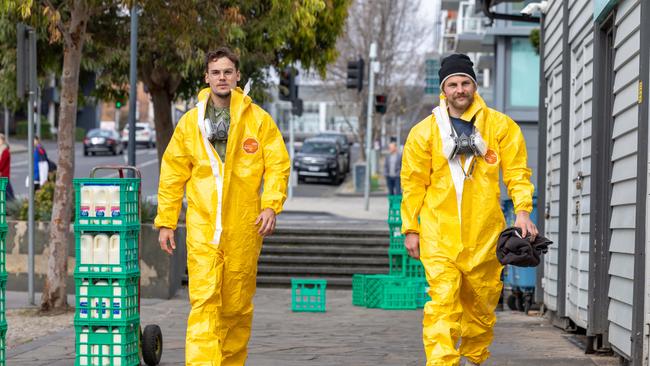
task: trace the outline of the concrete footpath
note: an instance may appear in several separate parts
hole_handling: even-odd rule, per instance
[[[247,365],[258,366],[332,366],[339,365],[362,366],[392,366],[425,365],[421,337],[422,311],[389,311],[351,306],[351,290],[327,290],[327,313],[293,313],[290,309],[290,289],[260,289],[255,298],[256,309]],[[615,357],[585,355],[572,341],[572,336],[553,327],[543,318],[506,311],[498,313],[495,341],[492,348],[493,357],[484,365],[524,365],[528,366],[557,365],[619,365]],[[186,319],[189,309],[186,289],[170,300],[144,300],[141,311],[142,325],[157,324],[161,327],[164,339],[163,359],[160,365],[183,365]],[[74,328],[68,327],[62,330],[9,349],[7,353],[7,366],[68,366],[74,364],[75,349]],[[42,323],[42,318],[34,317],[33,322]],[[25,294],[13,292],[13,296]]]

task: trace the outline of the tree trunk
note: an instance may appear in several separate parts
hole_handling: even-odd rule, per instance
[[[156,142],[159,165],[160,165],[162,158],[164,152],[171,139],[174,129],[171,113],[172,102],[171,97],[166,91],[160,88],[150,90],[154,108],[154,117],[156,132]]]
[[[149,55],[144,55],[141,65],[140,77],[149,91],[151,95],[154,107],[154,121],[156,132],[156,142],[159,167],[161,163],[163,154],[173,134],[174,128],[172,120],[171,111],[172,104],[178,88],[182,79],[180,75],[171,73],[164,67],[159,66],[154,63],[154,57]]]
[[[49,241],[49,253],[47,275],[41,301],[41,312],[63,310],[67,308],[66,286],[69,232],[73,200],[72,180],[74,173],[74,128],[76,124],[77,104],[79,84],[79,72],[83,46],[86,33],[86,27],[89,17],[89,10],[85,1],[79,0],[74,2],[66,32],[64,36],[64,56],[63,60],[61,106],[58,131],[58,169],[56,177]]]

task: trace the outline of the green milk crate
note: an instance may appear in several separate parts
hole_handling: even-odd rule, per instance
[[[292,312],[326,312],[326,280],[316,279],[292,279]]]
[[[139,198],[140,178],[74,178],[73,183],[75,194],[75,225],[84,225],[88,228],[98,231],[109,230],[114,227],[118,227],[126,225],[140,225],[139,210]],[[95,216],[95,211],[89,206],[82,205],[81,196],[82,189],[85,187],[108,187],[111,186],[118,186],[120,194],[120,206],[114,205],[107,201],[107,206],[102,206],[104,211],[100,211],[99,216]]]
[[[402,225],[401,220],[399,223],[395,224],[389,224],[389,232],[390,238],[401,237],[403,236],[402,231],[401,233]]]
[[[402,195],[388,195],[389,204],[388,211],[389,211],[388,220],[389,225],[401,225],[402,220],[401,219],[401,207]]]
[[[106,366],[140,366],[139,343],[139,319],[126,325],[92,325],[75,321],[75,347],[76,351],[75,366],[93,366],[97,365]]]
[[[389,243],[389,254],[405,255],[408,253],[407,252],[405,245],[404,246],[405,239],[404,235],[399,237],[391,237]]]
[[[119,277],[105,278],[75,274],[75,299],[76,303],[75,322],[91,325],[103,325],[107,324],[118,325],[125,325],[139,319],[138,299],[139,283],[139,276],[131,276],[123,275]]]
[[[4,322],[0,322],[0,366],[4,366],[6,363],[6,341],[7,323],[3,321]]]
[[[2,273],[0,273],[0,324],[2,324],[6,323],[6,292],[7,276],[8,276],[6,272]]]
[[[0,177],[0,230],[7,230],[6,209],[6,189],[8,182],[8,177]]]
[[[139,245],[138,240],[140,233],[140,225],[117,226],[113,226],[108,230],[98,231],[94,225],[75,225],[75,272],[81,274],[100,273],[106,276],[113,274],[132,274],[139,273]],[[119,254],[115,253],[114,256],[109,255],[108,258],[96,258],[91,254],[92,259],[82,256],[82,239],[86,234],[92,237],[91,253],[93,252],[94,242],[95,236],[103,234],[109,236],[109,247],[110,245],[110,238],[114,235],[119,235]]]
[[[398,278],[400,276],[395,276],[380,274],[375,275],[367,275],[365,278],[364,288],[365,292],[365,306],[369,308],[380,308],[383,296],[383,289],[384,281],[388,281],[393,280]]]
[[[6,224],[4,227],[0,226],[0,274],[6,274],[6,243],[7,235]]]
[[[393,254],[389,253],[389,258],[390,274],[396,276],[402,276],[412,278],[425,278],[425,271],[423,266],[420,260],[415,259],[411,258],[408,254]]]
[[[397,277],[393,278],[386,278],[382,280],[382,295],[379,306],[381,309],[390,310],[413,310],[417,308],[417,283],[412,279],[405,277]]]
[[[426,279],[412,279],[415,283],[416,289],[416,304],[417,308],[423,308],[427,302],[431,300],[428,292],[429,290],[429,285]]]
[[[352,279],[352,304],[356,306],[365,306],[365,280],[368,275],[362,274],[353,274]]]

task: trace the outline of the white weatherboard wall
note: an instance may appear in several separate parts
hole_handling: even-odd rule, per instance
[[[631,341],[634,267],[634,255],[637,177],[638,107],[637,100],[639,73],[640,25],[640,1],[621,1],[616,10],[615,25],[615,48],[612,97],[613,97],[612,170],[611,182],[612,186],[610,233],[611,231],[609,272],[610,277],[608,318],[609,322],[609,340],[613,348],[625,356],[629,356],[631,351]]]
[[[556,244],[551,246],[548,252],[544,257],[544,277],[542,282],[544,291],[544,303],[547,308],[554,311],[558,310],[558,301],[565,301],[558,298],[558,246],[564,244],[559,242],[560,174],[561,137],[562,99],[562,29],[563,25],[562,14],[563,10],[561,1],[553,1],[546,15],[544,38],[544,53],[543,57],[544,79],[547,88],[546,107],[547,115],[546,148],[546,201],[546,207],[539,209],[540,215],[543,211],[547,218],[545,224],[546,231],[545,235]]]
[[[567,217],[568,222],[567,261],[567,288],[566,309],[567,315],[577,326],[587,329],[588,325],[589,284],[590,218],[591,160],[592,105],[593,87],[593,43],[592,2],[588,0],[577,0],[569,3],[569,40],[571,51],[571,70],[570,107],[569,180],[561,184],[569,184],[569,201]]]

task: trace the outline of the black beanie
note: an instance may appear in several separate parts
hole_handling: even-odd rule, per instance
[[[476,77],[473,67],[473,63],[467,55],[463,54],[452,54],[442,60],[440,70],[438,71],[441,88],[446,80],[451,76],[459,75],[468,76],[477,84]]]

